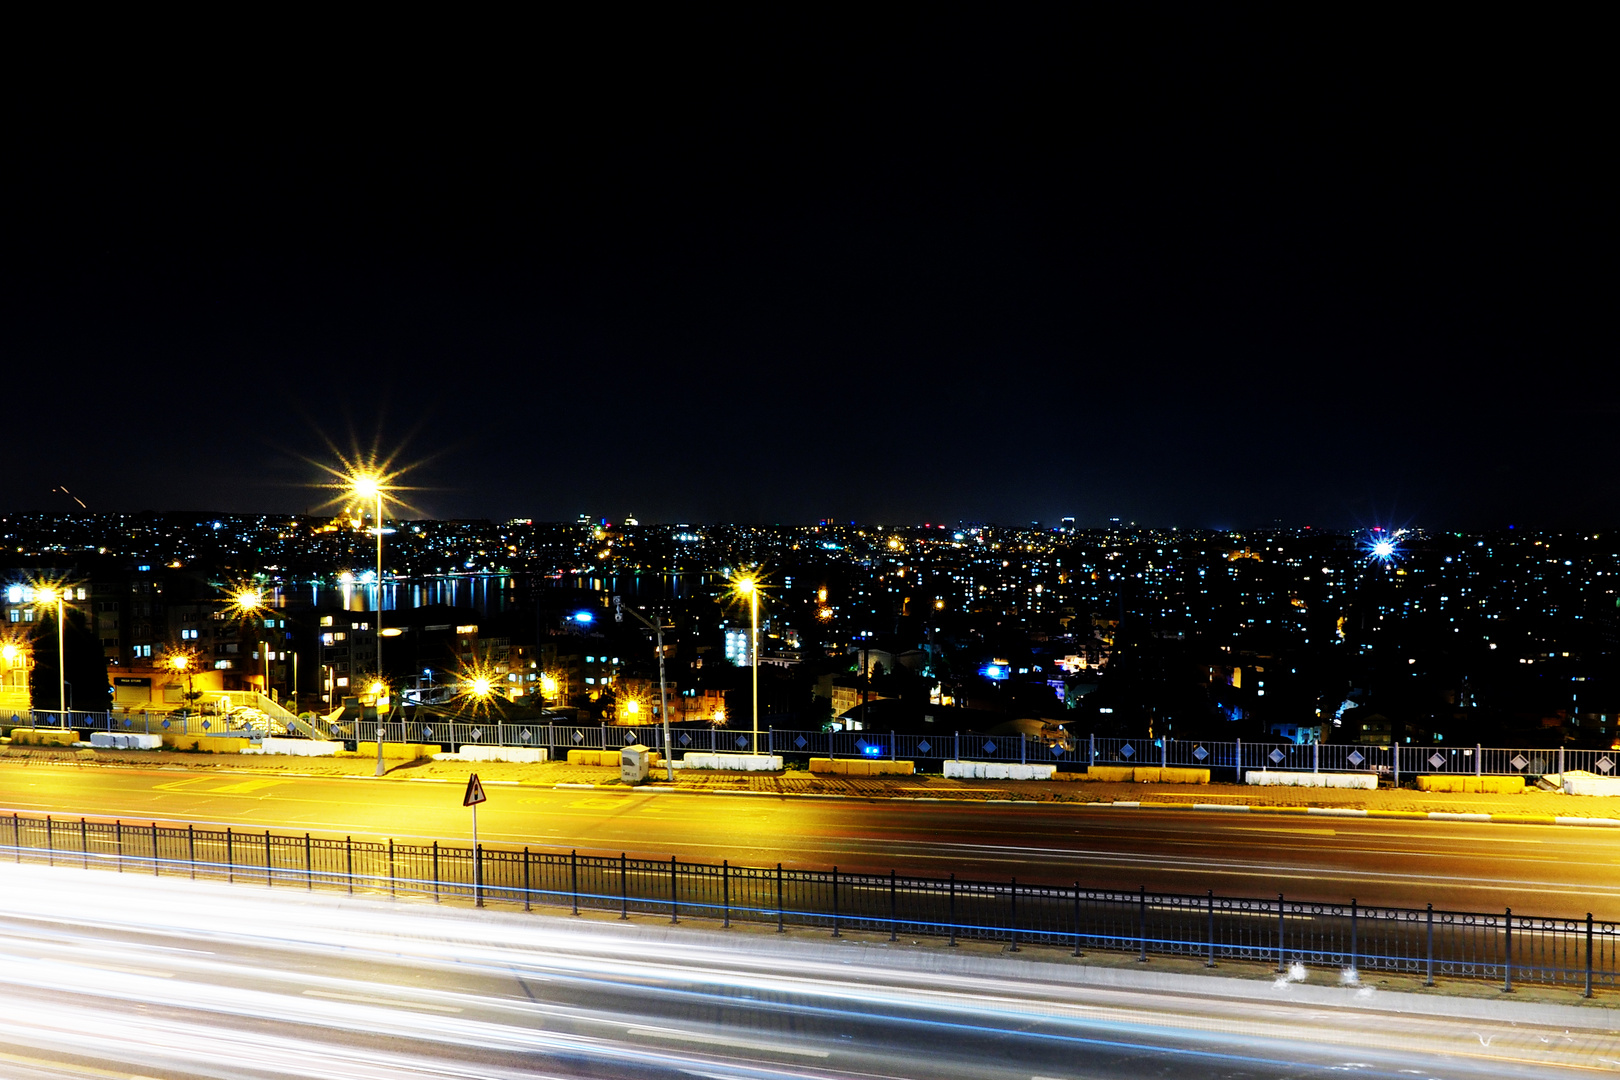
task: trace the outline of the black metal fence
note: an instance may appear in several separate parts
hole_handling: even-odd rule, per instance
[[[329,839],[298,835],[15,815],[0,819],[0,856],[12,860],[294,888],[464,899],[474,902],[614,911],[622,916],[762,922],[788,927],[920,936],[1006,941],[1014,951],[1028,943],[1084,951],[1110,951],[1200,959],[1209,967],[1226,960],[1309,966],[1420,976],[1428,986],[1438,977],[1496,980],[1508,991],[1518,981],[1582,986],[1585,994],[1617,985],[1620,926],[1612,922],[1496,913],[1312,903],[1295,900],[1100,890],[1024,883],[805,870],[592,856],[569,852]]]

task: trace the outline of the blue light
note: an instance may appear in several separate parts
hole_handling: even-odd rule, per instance
[[[870,756],[877,756],[880,752],[880,747],[874,746],[867,746],[863,748],[863,754]]]
[[[1372,549],[1374,556],[1385,559],[1393,556],[1395,548],[1392,542],[1385,540],[1381,540],[1374,544]]]
[[[593,623],[595,618],[594,614],[588,611],[578,611],[571,617],[578,623],[587,625]]]

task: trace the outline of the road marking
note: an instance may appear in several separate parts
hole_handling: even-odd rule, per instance
[[[712,1035],[653,1028],[627,1028],[627,1034],[638,1037],[667,1039],[671,1040],[724,1046],[770,1053],[788,1054],[807,1057],[826,1058],[830,1056],[830,1052],[813,1049],[772,1044]]]
[[[459,1013],[464,1011],[460,1008],[365,995],[314,990],[305,990],[302,995],[313,997],[387,1006],[428,1010],[445,1013]]]
[[[217,788],[208,789],[204,794],[245,794],[261,789],[283,785],[291,781],[279,779],[260,779],[244,781]]]

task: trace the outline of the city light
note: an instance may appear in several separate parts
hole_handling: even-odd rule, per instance
[[[592,612],[582,610],[573,614],[571,617],[576,623],[583,625],[589,625],[595,622],[595,616]]]

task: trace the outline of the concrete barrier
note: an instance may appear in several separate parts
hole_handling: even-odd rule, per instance
[[[161,734],[106,732],[92,732],[90,741],[92,748],[143,749],[159,749],[163,746]]]
[[[384,758],[414,760],[429,758],[440,751],[438,744],[423,744],[388,742],[384,741]],[[357,742],[356,747],[356,756],[375,758],[377,754],[377,744],[374,740],[367,742]]]
[[[79,732],[73,729],[49,728],[19,728],[12,729],[11,735],[12,745],[49,746],[59,746],[70,747],[81,740]]]
[[[897,775],[915,775],[915,763],[911,761],[880,759],[854,758],[842,759],[810,758],[810,771],[814,774],[856,776]]]
[[[250,746],[244,747],[239,753],[288,756],[334,756],[344,749],[343,742],[288,738],[264,737],[258,747]]]
[[[251,745],[251,741],[248,737],[194,735],[179,733],[162,733],[160,737],[165,748],[182,751],[193,751],[215,753],[237,753],[242,749]]]
[[[1566,794],[1577,795],[1611,796],[1620,796],[1620,777],[1605,777],[1584,770],[1580,771],[1567,771],[1561,775],[1562,786]]]
[[[1377,790],[1377,775],[1372,773],[1324,773],[1267,771],[1249,771],[1245,773],[1245,783],[1255,785],[1361,789]]]
[[[456,755],[443,754],[435,755],[436,759],[452,758],[467,761],[480,761],[522,763],[542,763],[548,761],[549,751],[545,748],[539,748],[474,745],[461,745]]]
[[[1418,790],[1438,792],[1521,794],[1526,789],[1523,776],[1489,776],[1443,775],[1419,775],[1415,778]]]
[[[783,767],[780,755],[759,755],[687,752],[681,761],[676,763],[677,767],[692,769],[738,771],[780,771]]]
[[[958,761],[946,760],[944,764],[944,777],[949,778],[1011,780],[1050,780],[1056,771],[1056,764],[1022,764],[1001,762]]]
[[[617,769],[621,768],[621,751],[617,749],[602,750],[580,749],[571,749],[567,751],[566,762],[571,765],[580,765],[606,767]],[[659,765],[662,761],[661,755],[649,750],[649,767]],[[471,747],[461,746],[462,751],[467,751]],[[540,760],[545,761],[548,757],[542,756]]]
[[[1206,785],[1210,783],[1210,770],[1205,768],[1190,768],[1147,766],[1091,766],[1085,775],[1086,779],[1102,782],[1189,784]]]

